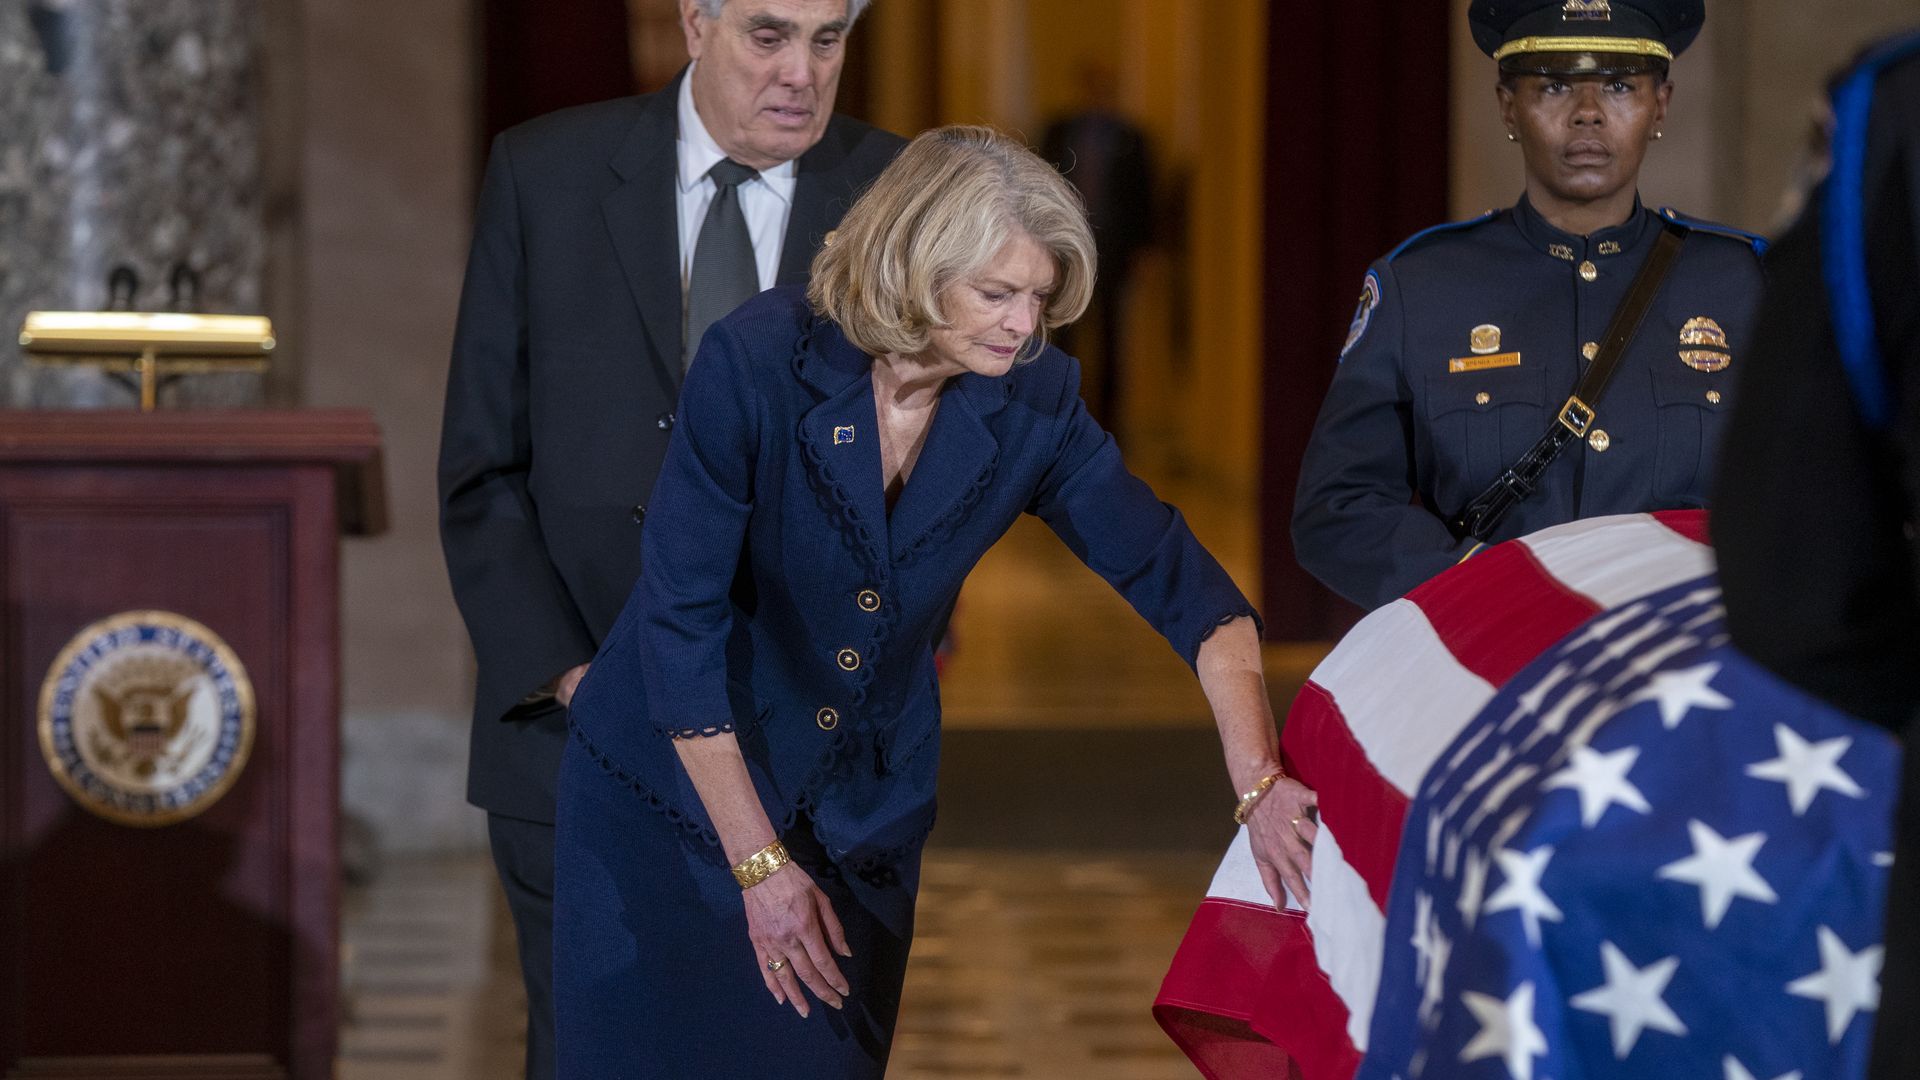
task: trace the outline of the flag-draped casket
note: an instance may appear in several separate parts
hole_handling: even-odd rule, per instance
[[[1282,746],[1291,771],[1319,792],[1321,827],[1314,851],[1311,911],[1273,909],[1252,864],[1244,830],[1229,851],[1172,964],[1154,1011],[1165,1028],[1207,1077],[1391,1080],[1602,1077],[1817,1078],[1861,1075],[1877,1001],[1881,919],[1898,773],[1898,746],[1882,731],[1831,710],[1767,675],[1728,645],[1702,512],[1600,518],[1558,527],[1490,549],[1367,617],[1316,670],[1287,714]]]

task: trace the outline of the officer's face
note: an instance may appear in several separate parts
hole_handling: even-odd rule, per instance
[[[1036,240],[1022,231],[1011,238],[980,272],[947,288],[941,295],[942,313],[949,325],[932,331],[926,360],[943,373],[971,372],[995,378],[1010,371],[1021,348],[1040,325],[1057,273],[1053,256]]]
[[[680,0],[689,55],[699,62],[692,75],[694,103],[704,126],[730,158],[755,169],[765,169],[800,156],[820,139],[831,113],[844,58],[849,0],[726,0],[717,18],[707,18],[701,0]]]
[[[1530,188],[1538,187],[1563,200],[1577,204],[1606,199],[1635,184],[1647,150],[1665,120],[1672,85],[1654,73],[1622,76],[1558,76],[1522,75],[1498,88],[1506,130],[1517,136],[1524,156]]]

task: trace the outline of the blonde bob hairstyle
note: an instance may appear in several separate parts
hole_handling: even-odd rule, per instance
[[[928,348],[932,331],[950,326],[942,306],[945,292],[984,270],[1011,238],[1024,232],[1052,254],[1057,276],[1034,334],[1024,343],[1016,362],[1029,362],[1044,348],[1048,331],[1075,321],[1089,305],[1096,268],[1095,245],[1080,196],[1052,166],[1013,139],[988,127],[955,125],[921,133],[854,203],[813,263],[808,298],[814,310],[838,323],[850,342],[871,356],[919,354]]]

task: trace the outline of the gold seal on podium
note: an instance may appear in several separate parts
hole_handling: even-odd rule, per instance
[[[129,611],[97,622],[79,631],[56,658],[43,684],[39,709],[39,737],[43,755],[55,779],[83,809],[122,825],[153,827],[184,821],[208,809],[230,789],[248,761],[256,728],[255,695],[244,668],[230,647],[206,626],[184,616],[162,611]]]

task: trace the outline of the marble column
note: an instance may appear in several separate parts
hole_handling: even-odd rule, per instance
[[[134,309],[268,314],[269,218],[263,132],[272,98],[267,58],[271,4],[265,0],[18,0],[0,5],[0,407],[124,407],[138,400],[131,388],[90,369],[46,369],[28,362],[13,341],[26,311],[37,309],[95,309],[109,306],[109,273],[122,264],[138,275]],[[256,404],[266,398],[266,378],[239,374],[183,378],[162,395],[163,407]]]

